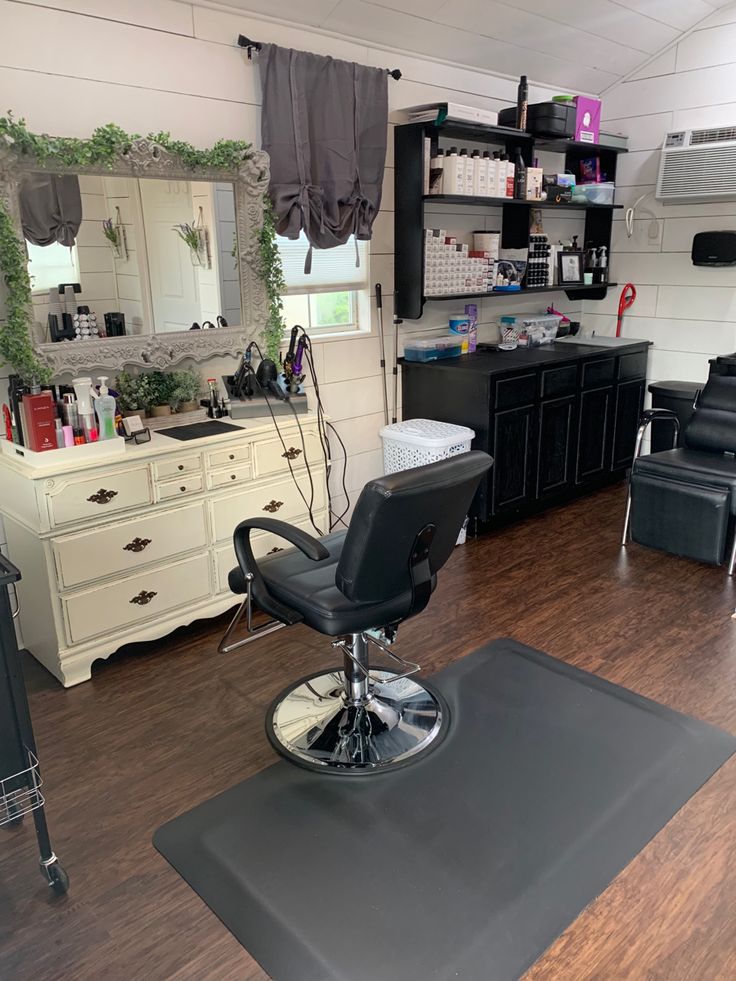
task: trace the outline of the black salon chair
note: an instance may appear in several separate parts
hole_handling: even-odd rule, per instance
[[[318,539],[282,521],[261,517],[243,520],[234,531],[234,546],[239,565],[229,574],[230,589],[246,596],[219,648],[224,654],[280,627],[302,622],[331,638],[343,654],[343,667],[315,673],[293,684],[275,700],[268,713],[266,730],[273,747],[289,760],[320,772],[365,773],[402,765],[437,744],[447,731],[449,716],[446,704],[431,684],[410,678],[420,667],[402,659],[389,649],[400,623],[421,612],[429,602],[439,570],[449,558],[478,485],[493,461],[486,453],[475,451],[371,481],[360,494],[348,531],[335,532]],[[275,533],[296,547],[255,561],[249,534],[260,529]],[[398,669],[369,670],[369,647],[379,649]],[[252,628],[252,603],[274,619],[260,628]],[[249,637],[231,644],[230,637],[245,615]]]
[[[675,413],[664,409],[647,410],[643,415],[637,438],[628,496],[622,544],[626,546],[629,535],[635,543],[716,565],[724,563],[728,533],[736,524],[736,377],[713,375],[698,394],[692,416],[683,431],[683,447],[677,448],[679,425]],[[641,443],[647,427],[652,421],[670,419],[673,424],[673,449],[640,456]],[[736,534],[733,534],[727,573],[732,576],[736,563]]]

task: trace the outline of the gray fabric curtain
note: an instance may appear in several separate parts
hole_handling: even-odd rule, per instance
[[[388,112],[387,71],[264,43],[259,58],[263,91],[262,144],[271,157],[270,195],[275,209],[277,233],[296,240],[302,228],[312,246],[323,250],[344,244],[353,233],[357,239],[369,240],[380,207],[386,151]]]
[[[82,220],[82,204],[78,177],[74,175],[58,175],[39,173],[28,175],[23,182],[20,193],[20,208],[23,231],[27,240],[38,246],[47,246],[56,242],[69,247],[73,246]]]

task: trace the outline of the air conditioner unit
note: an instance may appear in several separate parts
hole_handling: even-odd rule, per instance
[[[666,203],[685,202],[706,202],[736,198],[736,126],[668,132],[663,145],[655,194],[656,198]]]

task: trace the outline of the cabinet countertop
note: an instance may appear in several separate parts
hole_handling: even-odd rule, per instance
[[[517,371],[529,368],[573,362],[585,359],[603,359],[644,350],[651,345],[651,341],[632,339],[629,341],[610,346],[586,344],[582,341],[574,343],[566,341],[547,344],[531,348],[517,348],[512,351],[502,351],[481,345],[475,353],[454,358],[423,362],[400,360],[405,367],[454,369],[492,375],[510,371]]]
[[[79,459],[55,460],[53,450],[43,455],[48,457],[48,466],[31,466],[22,457],[0,453],[0,469],[7,467],[31,479],[47,479],[74,472],[135,463],[145,463],[152,459],[177,453],[196,453],[233,441],[260,435],[276,434],[276,428],[271,417],[255,417],[244,419],[229,418],[221,420],[238,428],[190,440],[180,440],[164,435],[165,429],[177,425],[185,425],[206,420],[206,412],[198,411],[181,417],[180,421],[166,417],[166,423],[157,425],[155,420],[142,420],[147,424],[151,423],[151,441],[142,444],[127,443],[122,451],[106,456],[101,450],[99,455],[84,456]],[[298,425],[293,416],[279,416],[278,422],[279,429],[292,436],[292,430],[298,431]],[[298,416],[301,426],[310,424],[316,417],[312,412]]]

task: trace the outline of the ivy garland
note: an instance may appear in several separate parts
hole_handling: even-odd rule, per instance
[[[44,384],[50,381],[52,373],[48,366],[42,363],[35,354],[28,328],[29,305],[31,301],[31,289],[25,252],[18,239],[10,216],[0,202],[0,267],[6,287],[6,318],[4,323],[0,322],[0,364],[10,364],[26,383],[30,383],[34,379]]]
[[[265,194],[264,203],[263,224],[260,236],[260,269],[269,302],[269,315],[262,332],[264,340],[265,356],[273,360],[275,364],[279,364],[279,352],[286,326],[283,314],[283,302],[282,297],[286,289],[281,259],[276,240],[275,218],[270,198]]]
[[[31,306],[31,290],[25,251],[16,234],[9,214],[0,201],[0,270],[7,288],[5,322],[0,322],[0,362],[9,363],[26,383],[35,378],[44,383],[50,379],[51,371],[35,355],[28,327],[28,313]],[[0,138],[22,156],[30,156],[43,163],[56,162],[66,167],[103,166],[111,168],[119,157],[128,151],[139,135],[126,133],[122,128],[112,123],[96,128],[89,139],[51,136],[29,132],[24,119],[15,119],[11,111],[4,117],[0,117]],[[261,272],[269,300],[269,317],[263,332],[266,354],[277,362],[284,329],[281,294],[285,289],[282,265],[276,243],[275,225],[269,198],[264,201],[264,219],[259,248]],[[150,133],[148,138],[178,157],[184,166],[194,171],[199,168],[234,168],[248,156],[252,144],[243,141],[219,140],[210,149],[198,149],[183,141],[172,139],[168,132]]]

